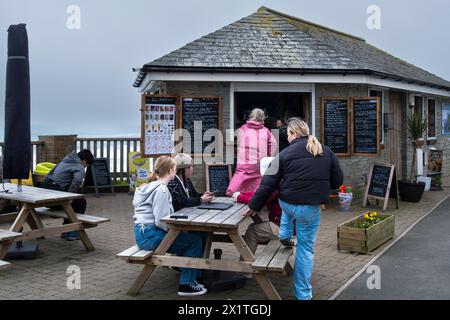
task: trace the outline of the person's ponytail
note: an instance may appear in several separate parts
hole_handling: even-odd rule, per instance
[[[288,126],[288,130],[293,134],[298,137],[307,137],[308,139],[307,145],[306,147],[307,151],[315,157],[320,155],[321,157],[323,154],[323,150],[322,145],[317,138],[311,135],[307,123],[299,118],[290,118]]]
[[[153,172],[152,171],[149,177],[148,183],[155,181],[159,178],[164,177],[176,166],[176,162],[171,157],[167,156],[160,156],[160,157],[156,159]]]
[[[157,180],[157,174],[154,170],[152,173],[151,171],[148,181],[148,183],[152,182]]]
[[[315,157],[319,155],[322,156],[323,154],[323,149],[321,144],[315,136],[309,135],[308,138],[308,142],[306,147],[308,152],[314,156]]]

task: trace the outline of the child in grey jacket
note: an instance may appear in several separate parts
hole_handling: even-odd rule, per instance
[[[163,240],[168,231],[168,226],[160,220],[168,217],[174,212],[171,195],[166,185],[176,176],[176,164],[174,160],[167,156],[160,156],[155,163],[155,169],[150,178],[149,183],[139,187],[136,191],[134,197],[133,204],[135,208],[133,218],[135,223],[134,228],[135,240],[140,249],[147,250],[155,250]],[[169,253],[174,253],[180,256],[199,258],[202,256],[202,239],[198,234],[186,232],[181,232],[168,250]],[[206,294],[207,290],[197,279],[201,274],[200,270],[189,268],[181,268],[178,293],[181,296],[194,296]]]

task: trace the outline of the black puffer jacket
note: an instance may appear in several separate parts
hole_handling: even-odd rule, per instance
[[[190,179],[188,179],[185,186],[189,191],[189,197],[186,193],[179,179],[176,177],[168,183],[168,188],[172,197],[172,202],[175,212],[180,210],[186,207],[190,207],[197,206],[201,204],[201,194],[198,193],[194,187]]]
[[[323,156],[319,156],[315,157],[306,150],[307,138],[299,138],[292,141],[292,143],[275,158],[266,172],[258,189],[253,196],[249,204],[249,208],[255,211],[260,211],[272,193],[278,189],[280,199],[285,202],[295,205],[318,205],[328,203],[330,190],[339,188],[343,182],[343,173],[340,167],[337,159],[333,152],[327,147],[323,145]],[[276,170],[278,164],[280,169]]]

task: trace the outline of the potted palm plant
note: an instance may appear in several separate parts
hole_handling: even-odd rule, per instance
[[[405,125],[412,142],[413,150],[411,167],[410,176],[409,180],[402,180],[398,181],[399,193],[400,197],[402,201],[411,202],[419,202],[423,194],[425,187],[425,183],[415,181],[416,172],[416,150],[425,143],[421,140],[427,132],[427,121],[422,119],[417,113],[413,112],[408,117],[405,122]]]

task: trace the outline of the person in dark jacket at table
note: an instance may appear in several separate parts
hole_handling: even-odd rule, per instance
[[[213,199],[214,195],[210,192],[206,192],[203,194],[198,193],[190,179],[193,174],[193,160],[189,155],[182,153],[179,154],[174,157],[177,167],[177,173],[176,178],[169,182],[168,187],[172,196],[172,201],[175,212],[187,207],[199,206],[202,203],[208,203]]]
[[[206,192],[203,194],[198,193],[190,179],[193,174],[193,160],[189,155],[182,153],[176,155],[174,159],[177,167],[177,173],[174,179],[168,183],[168,188],[171,194],[173,207],[175,212],[187,207],[193,207],[198,206],[202,203],[209,203],[214,198],[214,194],[211,192]],[[208,234],[204,232],[191,232],[201,237],[202,241],[202,252],[204,251],[206,244]]]
[[[90,150],[85,149],[77,153],[76,150],[65,156],[50,172],[42,184],[42,188],[74,193],[78,193],[81,185],[85,177],[85,168],[92,164],[94,157]],[[71,205],[75,213],[83,214],[85,213],[87,204],[85,198],[79,198],[72,201]],[[77,231],[70,231],[72,232],[62,234],[62,237],[70,241],[79,239],[79,235]],[[64,218],[64,224],[68,224],[69,220]],[[53,209],[62,209],[59,207],[53,207]]]
[[[275,158],[264,176],[260,186],[253,196],[248,206],[249,210],[244,215],[256,217],[274,191],[278,190],[279,200],[282,211],[282,215],[279,234],[280,239],[284,245],[292,246],[293,224],[295,218],[296,224],[297,245],[296,249],[294,273],[294,293],[299,300],[308,300],[312,298],[312,289],[310,283],[313,265],[314,249],[314,244],[320,220],[320,206],[329,202],[330,189],[337,189],[343,182],[343,174],[335,154],[327,147],[321,144],[314,136],[310,135],[308,126],[302,119],[294,118],[289,120],[288,131],[288,140],[291,144]]]

